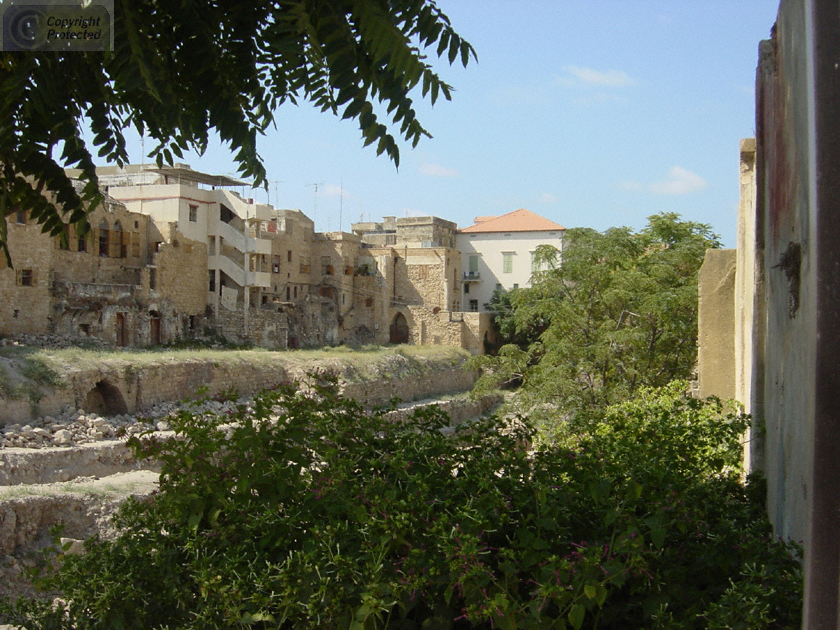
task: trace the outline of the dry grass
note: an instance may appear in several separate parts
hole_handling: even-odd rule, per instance
[[[344,375],[357,378],[373,378],[389,372],[389,366],[406,362],[416,368],[427,362],[442,362],[454,365],[462,363],[469,355],[463,349],[441,346],[369,346],[353,349],[342,346],[318,349],[279,351],[260,349],[241,350],[203,349],[113,349],[87,348],[41,349],[22,347],[0,347],[0,357],[6,357],[22,364],[42,366],[42,371],[59,376],[72,370],[87,369],[116,364],[129,369],[164,363],[176,363],[194,361],[211,361],[218,364],[235,364],[241,362],[269,367],[279,364],[291,371],[303,371],[320,367],[329,367]],[[48,384],[60,386],[60,377]]]

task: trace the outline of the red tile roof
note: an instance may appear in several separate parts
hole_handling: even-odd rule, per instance
[[[458,230],[462,233],[523,232],[546,231],[553,231],[566,230],[562,226],[525,209],[520,209],[503,215],[494,217],[490,216],[477,217],[473,226]]]

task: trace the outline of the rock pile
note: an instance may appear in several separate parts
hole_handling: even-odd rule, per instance
[[[27,448],[38,449],[47,447],[64,446],[70,447],[105,440],[119,438],[152,430],[165,431],[170,429],[167,417],[181,409],[184,405],[173,403],[160,403],[141,414],[133,415],[125,414],[106,418],[94,413],[87,413],[83,409],[67,412],[58,417],[48,416],[34,420],[25,425],[11,424],[4,426],[0,432],[0,448]],[[236,403],[208,400],[197,404],[193,403],[189,404],[190,410],[196,413],[231,414],[236,411]]]

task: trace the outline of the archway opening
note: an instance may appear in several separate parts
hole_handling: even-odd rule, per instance
[[[103,380],[98,382],[93,389],[90,390],[86,396],[83,408],[87,413],[94,413],[105,416],[114,416],[128,413],[126,402],[119,388],[108,382]]]
[[[390,343],[399,344],[407,344],[409,341],[409,326],[405,316],[401,313],[397,313],[390,327],[390,331],[389,339]]]
[[[153,310],[149,312],[150,336],[150,345],[161,345],[161,316],[159,312]]]

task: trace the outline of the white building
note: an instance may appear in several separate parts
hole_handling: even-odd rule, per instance
[[[458,231],[456,239],[457,247],[461,252],[464,278],[462,303],[465,311],[488,311],[486,306],[491,300],[495,289],[506,290],[530,286],[531,274],[535,271],[534,254],[539,245],[551,245],[562,251],[565,228],[560,225],[524,209],[520,209],[504,215],[477,217],[473,225]]]

